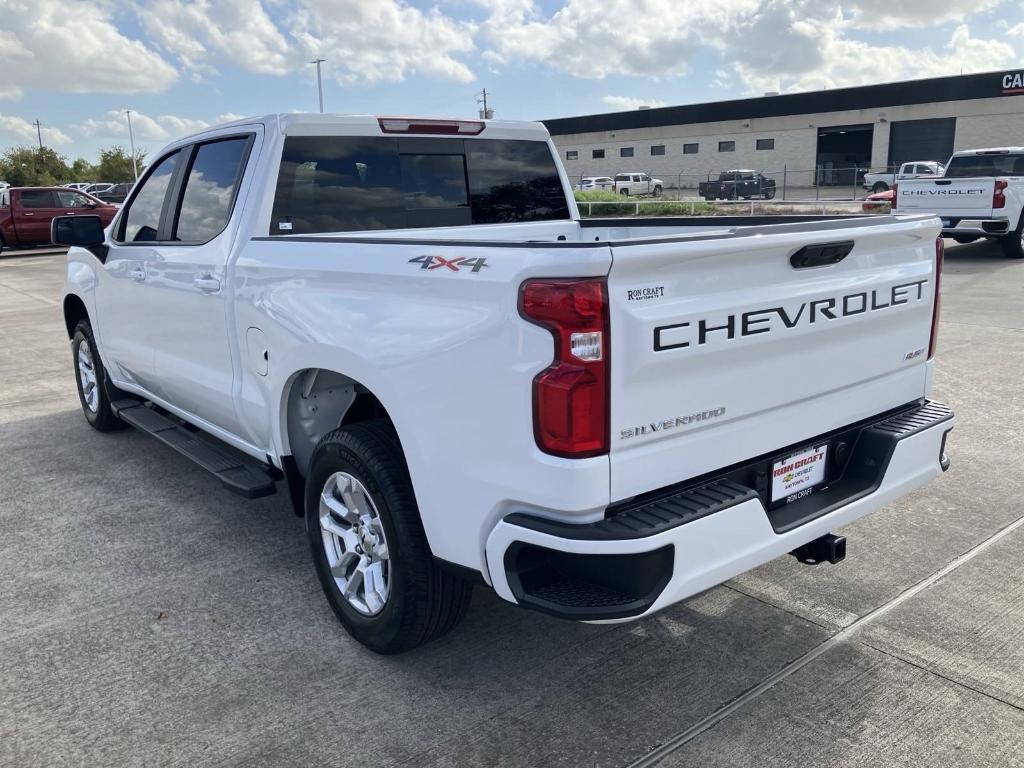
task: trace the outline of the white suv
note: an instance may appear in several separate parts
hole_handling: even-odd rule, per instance
[[[664,184],[662,180],[654,178],[645,173],[620,173],[614,177],[614,189],[623,195],[652,195],[659,198],[663,192]]]

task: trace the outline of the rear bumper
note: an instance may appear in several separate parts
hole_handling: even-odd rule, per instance
[[[636,500],[596,523],[573,525],[521,514],[508,515],[493,528],[485,547],[492,584],[501,598],[563,618],[598,622],[621,621],[641,617],[710,588],[849,523],[923,485],[949,467],[944,452],[946,436],[954,424],[952,411],[938,403],[923,403],[881,419],[807,441],[852,440],[846,461],[831,472],[826,484],[809,497],[769,510],[766,488],[758,476],[774,457],[764,457],[695,485],[666,489]]]
[[[980,219],[958,218],[943,218],[942,236],[947,237],[966,236],[989,237],[999,237],[1007,234],[1009,230],[1009,223],[1007,219]]]

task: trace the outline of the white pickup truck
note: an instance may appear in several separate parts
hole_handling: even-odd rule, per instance
[[[885,191],[896,185],[900,181],[925,177],[942,176],[945,167],[940,163],[933,161],[916,161],[902,164],[896,173],[883,172],[869,172],[864,175],[863,187],[874,193]]]
[[[941,217],[943,236],[950,237],[961,243],[968,243],[983,238],[997,240],[1008,258],[1024,258],[1024,153],[1024,147],[1010,147],[957,152],[951,158],[943,176],[935,179],[918,179],[899,183],[892,201],[893,212],[903,213],[930,213]]]
[[[62,307],[85,419],[101,432],[129,424],[158,438],[246,497],[270,494],[281,482],[305,522],[315,568],[329,603],[351,635],[378,652],[396,653],[440,636],[464,616],[473,584],[486,584],[508,602],[584,622],[626,621],[652,613],[787,552],[808,563],[843,559],[846,541],[831,532],[921,486],[946,469],[945,442],[954,420],[948,408],[930,400],[942,250],[934,216],[581,220],[557,152],[541,124],[291,114],[239,121],[177,141],[158,154],[105,233],[96,216],[57,217],[52,238],[69,249]]]

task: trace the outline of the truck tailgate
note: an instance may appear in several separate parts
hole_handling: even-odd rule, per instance
[[[902,181],[897,185],[896,213],[933,213],[945,219],[954,218],[990,218],[993,214],[994,178],[941,178],[937,179],[917,179]]]
[[[771,226],[685,238],[613,242],[609,287],[611,335],[611,494],[614,501],[698,476],[811,439],[826,432],[922,398],[927,390],[930,366],[927,361],[935,295],[937,219],[916,217],[905,219]],[[833,244],[838,249],[815,256],[817,246]],[[852,244],[849,254],[834,264],[832,258]],[[805,267],[802,257],[825,264]]]

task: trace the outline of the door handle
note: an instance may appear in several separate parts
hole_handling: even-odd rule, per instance
[[[35,215],[34,212],[29,212],[23,211],[22,215],[27,217],[29,216],[33,216]]]
[[[128,276],[133,280],[137,282],[141,282],[145,281],[147,275],[143,266],[135,266],[128,272]]]
[[[197,276],[194,280],[195,286],[205,293],[214,293],[220,290],[221,284],[219,279],[208,274]]]

